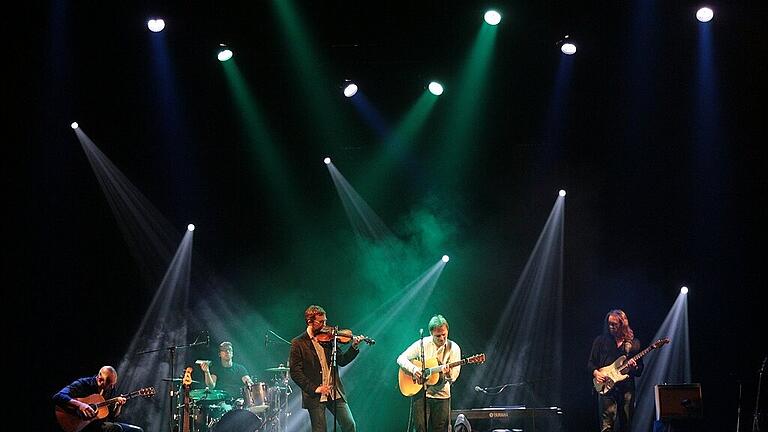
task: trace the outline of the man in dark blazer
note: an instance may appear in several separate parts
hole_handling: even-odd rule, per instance
[[[327,321],[325,309],[316,305],[311,305],[305,311],[304,315],[307,326],[307,330],[292,340],[290,355],[290,375],[292,379],[302,390],[302,407],[308,411],[313,432],[326,432],[326,409],[331,412],[339,423],[343,432],[356,432],[355,422],[348,405],[343,385],[338,375],[338,370],[333,371],[331,359],[332,343],[318,341],[318,335],[322,334]],[[351,348],[344,352],[337,350],[337,366],[344,366],[350,363],[359,353],[358,346],[363,336],[355,336],[352,340]]]

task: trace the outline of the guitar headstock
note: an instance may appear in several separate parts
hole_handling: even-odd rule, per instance
[[[154,387],[146,387],[148,388],[143,388],[138,390],[138,395],[140,396],[147,397],[151,397],[155,395],[156,391]]]
[[[466,359],[468,364],[477,364],[485,362],[487,356],[483,353],[479,353],[481,354],[476,354],[472,356],[471,356]]]
[[[654,349],[655,348],[658,348],[662,346],[671,342],[670,338],[666,337],[665,338],[658,340],[652,345]]]

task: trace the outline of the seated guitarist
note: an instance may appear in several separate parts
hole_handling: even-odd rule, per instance
[[[445,365],[442,370],[442,375],[435,385],[427,385],[426,394],[426,414],[429,427],[425,427],[424,391],[421,391],[412,397],[408,431],[426,432],[428,430],[432,432],[445,432],[449,430],[450,418],[450,409],[451,385],[458,378],[460,371],[460,366],[450,368],[446,364],[461,360],[461,349],[455,342],[448,339],[449,325],[446,319],[441,315],[435,315],[430,319],[428,327],[431,335],[412,343],[397,359],[398,365],[417,378],[421,377],[422,372],[421,367],[414,364],[411,360],[419,360],[423,343],[424,356],[426,360],[436,358],[440,364]]]
[[[126,402],[126,398],[118,397],[114,405],[109,407],[109,415],[104,419],[96,419],[97,413],[89,404],[77,400],[96,394],[100,395],[105,399],[114,398],[118,375],[116,371],[112,366],[103,366],[96,376],[92,376],[80,378],[63,388],[53,396],[53,400],[56,405],[66,410],[77,414],[85,421],[92,419],[81,431],[86,432],[117,432],[122,431],[143,432],[142,428],[130,424],[114,422],[114,419],[120,414],[122,406]]]
[[[610,310],[606,316],[604,333],[596,337],[593,343],[588,363],[588,367],[595,381],[603,384],[607,378],[599,369],[612,364],[621,356],[625,356],[629,359],[641,350],[640,340],[635,338],[626,314],[621,309]],[[641,375],[644,367],[643,362],[641,358],[637,362],[630,360],[627,364],[629,368],[628,377],[616,383],[614,388],[604,395],[598,394],[598,404],[600,431],[627,432],[631,431],[631,425],[635,407],[635,386],[634,377]]]

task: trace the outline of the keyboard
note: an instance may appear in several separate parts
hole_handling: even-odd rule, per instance
[[[541,431],[560,431],[562,426],[563,412],[561,408],[557,407],[532,408],[517,405],[519,406],[512,406],[466,409],[451,410],[451,425],[455,424],[457,417],[462,413],[470,424],[472,431],[478,431],[491,430],[495,428],[507,428],[535,432],[537,428]]]

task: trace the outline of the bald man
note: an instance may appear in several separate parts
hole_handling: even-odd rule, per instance
[[[63,388],[53,396],[54,403],[66,411],[78,413],[84,419],[93,419],[81,432],[118,432],[122,431],[143,432],[142,428],[130,424],[115,422],[114,419],[120,414],[122,406],[126,403],[126,398],[117,396],[115,405],[109,406],[109,415],[104,419],[95,419],[97,412],[91,405],[77,400],[95,394],[99,394],[105,399],[114,398],[118,377],[117,371],[111,366],[102,366],[95,376],[80,378]]]

